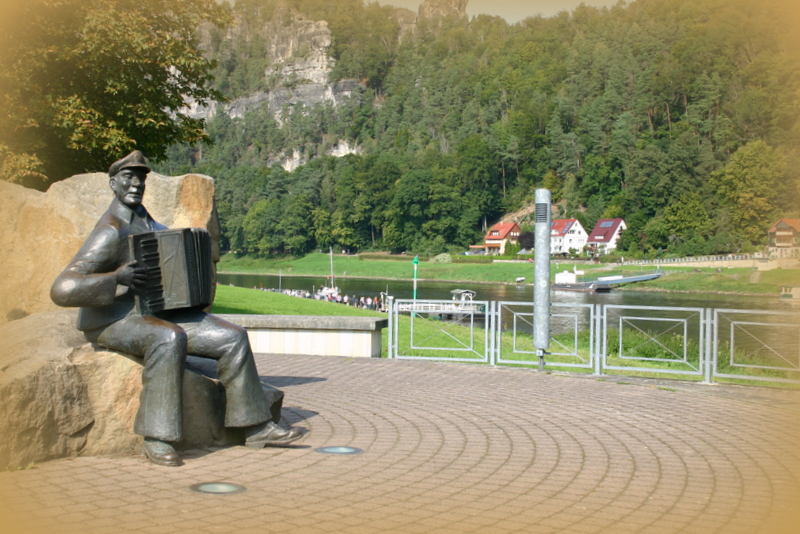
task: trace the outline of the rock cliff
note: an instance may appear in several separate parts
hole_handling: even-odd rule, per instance
[[[328,103],[336,105],[359,93],[362,87],[357,80],[342,80],[333,84],[330,80],[330,74],[336,63],[330,53],[332,34],[326,21],[313,21],[298,13],[279,12],[263,27],[255,28],[247,21],[238,20],[227,36],[228,39],[246,39],[249,33],[259,33],[264,40],[269,65],[263,73],[271,89],[267,91],[259,91],[245,97],[236,98],[227,103],[220,103],[207,107],[190,106],[190,116],[206,118],[219,113],[224,113],[233,118],[242,118],[245,113],[266,104],[272,116],[281,124],[284,113],[299,103],[311,107],[317,104]]]
[[[468,4],[468,0],[424,0],[420,6],[418,12],[420,18],[432,19],[436,19],[450,16],[454,16],[458,18],[466,18],[466,8]]]
[[[366,88],[360,80],[348,79],[331,82],[331,74],[337,63],[332,55],[333,36],[326,20],[313,20],[279,3],[264,23],[240,16],[224,38],[232,43],[245,42],[257,35],[264,44],[265,61],[264,80],[268,90],[259,90],[226,102],[204,107],[190,104],[184,112],[195,118],[210,118],[218,114],[224,114],[232,118],[242,118],[248,112],[267,106],[271,116],[282,126],[288,115],[303,107],[310,108],[320,104],[342,105],[354,98],[360,101]],[[407,9],[396,8],[393,18],[399,26],[399,39],[403,41],[416,32],[418,20],[423,19],[435,20],[447,16],[466,18],[467,0],[424,0],[416,13]],[[289,171],[306,162],[305,158],[296,151],[272,155]],[[346,145],[341,141],[326,153],[337,156],[360,152],[360,148]],[[210,51],[213,38],[207,27],[199,32],[201,48]],[[240,47],[230,46],[235,50]]]

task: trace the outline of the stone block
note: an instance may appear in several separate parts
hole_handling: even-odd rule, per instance
[[[50,459],[80,455],[134,454],[140,451],[141,437],[132,432],[141,390],[142,359],[106,350],[90,343],[75,328],[77,309],[34,314],[0,327],[0,338],[5,341],[0,356],[0,435],[0,469],[20,467]],[[218,381],[208,376],[215,372],[215,362],[192,357],[187,364],[183,388],[184,414],[184,440],[176,445],[180,449],[236,445],[244,442],[243,430],[224,428],[225,393]],[[265,386],[265,394],[276,403],[273,407],[279,415],[280,402],[274,389]]]

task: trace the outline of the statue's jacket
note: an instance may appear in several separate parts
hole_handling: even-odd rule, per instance
[[[56,279],[51,289],[51,299],[61,307],[80,307],[77,328],[83,331],[96,329],[115,322],[133,313],[135,309],[134,291],[126,286],[118,285],[115,271],[132,260],[128,244],[128,235],[167,229],[154,220],[142,205],[135,211],[114,199],[81,248],[66,268]]]

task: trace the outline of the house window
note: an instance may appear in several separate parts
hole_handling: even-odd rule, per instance
[[[499,231],[491,231],[491,234],[489,234],[493,236],[497,236],[499,235]]]

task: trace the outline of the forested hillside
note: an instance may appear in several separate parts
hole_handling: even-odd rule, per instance
[[[233,8],[239,30],[211,30],[206,53],[217,61],[214,85],[230,99],[304,80],[274,80],[263,75],[270,62],[259,28],[298,12],[313,20],[326,20],[332,33],[333,81],[354,77],[360,86],[344,103],[287,106],[279,120],[262,107],[235,119],[219,112],[206,123],[213,145],[172,146],[162,172],[203,172],[216,177],[224,247],[253,254],[300,253],[316,248],[381,249],[436,253],[480,242],[485,225],[532,200],[534,187],[551,188],[561,217],[577,217],[589,230],[599,217],[624,217],[629,227],[621,245],[626,255],[721,253],[753,249],[766,241],[766,230],[780,216],[800,217],[800,171],[797,150],[800,133],[800,39],[792,2],[779,0],[641,0],[604,10],[584,6],[551,18],[533,17],[511,26],[498,17],[420,19],[413,32],[402,33],[395,9],[351,0],[240,0]],[[275,161],[295,151],[309,162],[289,173]],[[342,140],[361,152],[338,158],[324,154]]]

